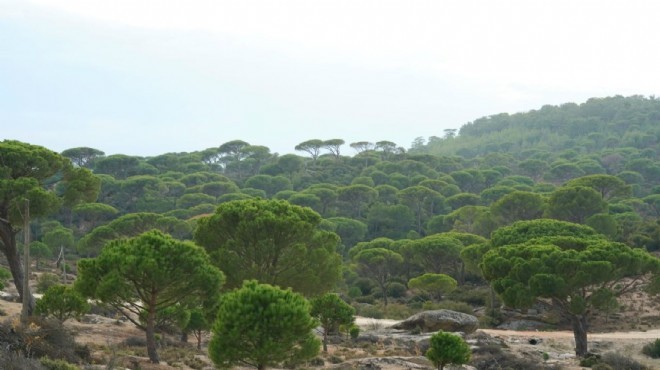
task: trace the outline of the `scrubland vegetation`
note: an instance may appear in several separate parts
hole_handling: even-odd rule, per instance
[[[402,319],[418,311],[443,308],[477,315],[483,327],[497,326],[508,319],[503,310],[541,311],[534,318],[547,329],[568,328],[574,332],[576,354],[591,368],[620,368],[625,359],[604,356],[591,360],[587,334],[596,324],[607,326],[610,317],[637,317],[629,329],[660,327],[656,296],[660,291],[660,168],[658,146],[660,138],[660,101],[654,98],[617,96],[510,115],[503,114],[480,118],[440,137],[418,138],[408,150],[390,141],[344,143],[341,139],[311,139],[293,147],[300,155],[271,153],[268,147],[235,140],[192,153],[168,153],[148,158],[117,154],[107,156],[96,148],[72,148],[59,153],[31,144],[6,139],[0,145],[0,244],[6,268],[0,275],[21,298],[26,275],[20,258],[28,236],[38,292],[45,294],[38,302],[27,292],[27,318],[10,317],[2,326],[0,368],[72,369],[92,366],[88,347],[78,344],[61,324],[91,311],[126,320],[144,331],[145,354],[153,364],[175,356],[192,368],[203,368],[203,361],[157,348],[167,338],[194,336],[199,349],[218,366],[249,365],[260,369],[270,366],[311,366],[322,346],[327,353],[329,336],[359,337],[352,315]],[[472,361],[479,369],[485,347],[451,359],[431,340],[430,360],[437,366]],[[657,340],[643,348],[649,358],[658,358]],[[642,297],[649,305],[636,307],[626,297]],[[461,349],[465,344],[454,337],[441,337]],[[117,354],[109,354],[103,365],[111,369]],[[339,351],[324,358],[338,358]]]

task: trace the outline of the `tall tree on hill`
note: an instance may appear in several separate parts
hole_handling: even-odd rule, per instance
[[[320,150],[324,147],[324,141],[317,139],[311,139],[313,140],[308,140],[301,143],[295,146],[295,151],[304,151],[310,154],[312,159],[314,165],[320,154]]]
[[[56,211],[64,201],[63,197],[47,189],[44,185],[46,181],[51,181],[57,174],[62,174],[61,184],[73,203],[75,193],[68,191],[67,179],[73,177],[78,179],[93,176],[89,170],[82,168],[74,168],[68,159],[43,147],[11,140],[0,141],[0,196],[0,249],[7,259],[12,276],[19,295],[23,298],[24,273],[17,247],[16,235],[23,228],[25,200],[29,200],[29,214],[31,218],[38,218]],[[92,188],[84,190],[77,195],[87,201],[94,201],[98,192],[98,182],[90,181],[83,181]],[[34,299],[28,289],[28,313],[32,313],[34,309]],[[73,172],[76,176],[70,176]]]

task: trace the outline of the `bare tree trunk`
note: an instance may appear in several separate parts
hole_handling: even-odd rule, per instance
[[[10,225],[4,222],[0,221],[0,239],[2,242],[2,250],[7,260],[14,283],[20,297],[23,299],[23,291],[24,273],[21,258],[18,252],[16,244],[15,234]],[[28,288],[28,315],[32,315],[35,305],[35,300]]]
[[[587,328],[587,321],[586,316],[582,315],[573,315],[571,318],[574,335],[576,346],[576,356],[583,357],[587,355],[588,351]]]

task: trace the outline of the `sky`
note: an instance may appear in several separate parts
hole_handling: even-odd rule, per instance
[[[0,139],[21,140],[57,151],[80,146],[93,147],[109,154],[152,156],[165,153],[198,151],[239,139],[254,145],[263,145],[280,154],[295,153],[294,146],[309,139],[343,139],[347,143],[342,153],[351,155],[350,142],[389,140],[407,149],[416,137],[444,136],[444,129],[456,129],[480,117],[506,112],[516,113],[569,102],[581,103],[590,98],[618,95],[658,95],[660,76],[660,32],[657,20],[660,2],[637,0],[614,1],[466,0],[459,1],[323,0],[179,0],[0,0]]]

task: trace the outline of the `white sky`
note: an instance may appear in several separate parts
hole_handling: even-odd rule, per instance
[[[347,142],[391,140],[407,148],[415,137],[442,136],[445,128],[455,128],[484,115],[537,109],[545,104],[580,103],[589,98],[616,95],[657,95],[660,78],[660,33],[657,25],[660,3],[649,1],[492,1],[280,0],[276,1],[166,0],[0,0],[0,139],[16,139],[45,146],[58,151],[77,146],[91,146],[111,154],[153,155],[170,152],[203,150],[236,139],[270,147],[273,152],[287,153],[304,140],[342,138]],[[353,154],[347,144],[344,153]]]

